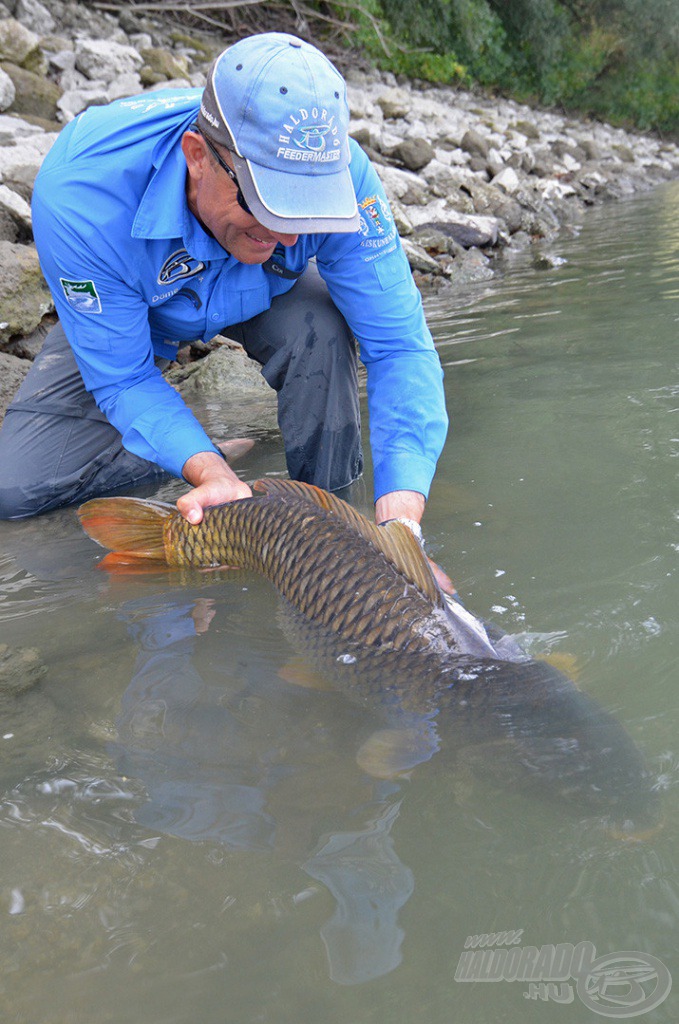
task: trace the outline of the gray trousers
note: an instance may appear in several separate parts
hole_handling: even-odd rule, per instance
[[[241,343],[250,357],[261,364],[263,377],[278,394],[278,416],[290,477],[335,491],[357,479],[362,471],[356,344],[349,327],[333,303],[314,265],[310,267],[289,292],[274,299],[271,308],[246,322],[227,328],[224,333]],[[119,432],[110,424],[86,389],[61,324],[57,324],[45,339],[44,345],[7,411],[0,435],[0,519],[27,517],[95,497],[147,486],[167,475],[160,467],[124,450]]]

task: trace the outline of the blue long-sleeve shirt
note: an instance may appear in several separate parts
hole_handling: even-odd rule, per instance
[[[33,198],[34,233],[42,268],[86,386],[105,415],[120,432],[125,448],[180,477],[186,460],[200,451],[216,450],[197,419],[157,369],[153,355],[174,358],[180,343],[199,338],[206,340],[270,307],[272,299],[294,285],[294,280],[235,260],[201,225],[188,208],[185,190],[187,167],[179,142],[197,114],[201,92],[192,89],[158,91],[89,109],[64,128],[44,162],[35,183]],[[285,266],[300,273],[314,256],[333,300],[355,334],[368,375],[368,396],[376,498],[392,490],[411,489],[427,495],[447,429],[440,364],[380,180],[365,154],[352,142],[351,173],[361,214],[361,227],[356,233],[300,235],[295,245],[284,249]]]

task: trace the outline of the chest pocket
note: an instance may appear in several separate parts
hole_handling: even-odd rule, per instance
[[[267,285],[261,285],[255,288],[245,289],[240,292],[240,321],[246,321],[257,315],[270,307],[271,301],[271,292]]]
[[[149,318],[152,328],[163,333],[167,338],[179,341],[186,341],[202,336],[204,330],[205,312],[201,298],[194,290],[187,288],[180,291],[161,305],[152,307],[149,312]]]

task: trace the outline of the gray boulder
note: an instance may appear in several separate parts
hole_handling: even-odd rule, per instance
[[[15,98],[10,108],[13,112],[26,116],[36,117],[48,121],[56,121],[57,113],[57,105],[60,95],[60,89],[52,82],[42,74],[38,74],[25,68],[9,62],[3,62],[2,69],[11,80],[15,89]]]
[[[497,218],[484,216],[471,216],[463,213],[449,212],[445,222],[440,222],[430,225],[443,233],[448,235],[460,246],[464,248],[492,246],[498,242],[499,224]]]
[[[16,94],[16,89],[12,78],[0,66],[0,112],[7,110],[13,104]]]
[[[256,426],[260,429],[277,429],[277,406],[276,395],[261,375],[260,368],[245,353],[242,347],[232,342],[225,342],[200,361],[186,366],[172,365],[166,375],[171,383],[175,385],[189,405],[200,396],[202,405],[205,395],[213,395],[219,398],[220,416],[220,431],[224,437]]]
[[[0,61],[8,61],[22,66],[38,48],[39,39],[37,35],[14,18],[0,19]]]
[[[411,108],[411,99],[408,92],[404,89],[393,87],[379,93],[376,98],[376,102],[382,110],[384,117],[392,120],[406,117]]]
[[[389,197],[395,197],[406,206],[413,205],[423,205],[427,203],[430,197],[427,183],[419,176],[407,171],[385,165],[379,167],[378,172]]]
[[[118,77],[131,72],[138,72],[144,63],[142,56],[133,47],[124,45],[104,39],[81,39],[76,42],[75,52],[76,56],[76,68],[90,80],[108,84]]]
[[[34,330],[40,322],[43,316],[53,308],[52,298],[41,272],[36,249],[32,246],[20,245],[0,240],[0,343],[8,342],[14,335],[25,335]]]
[[[9,405],[31,366],[30,362],[4,352],[0,351],[0,421],[2,420]],[[0,678],[2,674],[2,669],[0,665]]]
[[[441,262],[429,255],[423,246],[414,241],[409,237],[402,239],[402,245],[411,269],[427,274],[438,275],[442,274],[444,269]]]
[[[49,10],[38,0],[17,0],[15,11],[15,17],[23,26],[42,37],[53,31],[55,27],[55,22]]]
[[[483,158],[485,160],[487,159],[491,148],[489,141],[485,138],[477,131],[473,129],[469,129],[465,133],[460,142],[460,148],[472,155]]]
[[[424,138],[407,138],[397,145],[390,155],[395,158],[408,170],[416,172],[422,169],[430,163],[435,156],[435,151],[432,145]]]
[[[22,233],[28,239],[32,229],[31,208],[24,198],[6,185],[0,184],[0,218],[8,218],[15,226],[16,230],[14,239],[9,239],[14,242]]]

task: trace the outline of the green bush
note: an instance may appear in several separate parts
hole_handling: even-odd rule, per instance
[[[356,26],[353,42],[361,46],[385,69],[439,83],[476,83],[519,99],[576,109],[621,124],[679,134],[679,0],[352,0],[337,0],[336,5],[310,0],[307,6],[332,10],[345,21],[350,15]]]

